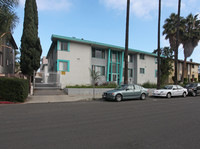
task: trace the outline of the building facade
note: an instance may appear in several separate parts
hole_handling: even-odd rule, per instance
[[[47,55],[48,63],[48,72],[56,72],[60,74],[61,89],[68,85],[90,85],[92,79],[90,74],[90,70],[95,70],[101,75],[98,81],[98,85],[107,82],[115,82],[119,84],[123,83],[124,53],[124,48],[122,47],[91,41],[80,39],[61,36],[56,35],[52,35],[52,43]],[[156,74],[157,70],[157,66],[156,55],[152,53],[132,49],[128,49],[128,74],[129,78],[128,79],[129,83],[142,84],[146,82],[157,83],[157,78]]]
[[[186,71],[187,76],[186,78],[188,82],[191,82],[198,81],[198,69],[200,65],[199,63],[192,62],[192,59],[191,61],[187,61],[186,63],[187,69],[187,73]],[[178,80],[180,83],[182,76],[184,62],[183,60],[178,60],[178,70],[177,70]],[[174,71],[173,71],[172,72],[168,79],[168,83],[174,83],[173,81]],[[174,70],[174,62],[172,62],[173,69]]]
[[[15,72],[15,50],[18,49],[18,48],[13,37],[10,34],[8,35],[3,36],[0,40],[1,40],[0,47],[0,74],[14,74]]]

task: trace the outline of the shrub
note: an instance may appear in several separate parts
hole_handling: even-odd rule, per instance
[[[98,85],[96,86],[95,84],[95,88],[116,88],[117,86],[117,84],[113,82],[106,82],[100,85]],[[93,86],[91,85],[77,85],[73,86],[66,86],[66,88],[93,88]]]
[[[24,102],[25,100],[28,96],[29,88],[29,84],[28,80],[21,79],[15,78],[0,78],[0,97],[4,99],[3,100],[15,102]]]
[[[157,84],[152,83],[148,82],[144,83],[142,86],[145,88],[157,88]]]

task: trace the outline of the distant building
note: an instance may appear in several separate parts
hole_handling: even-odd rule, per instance
[[[199,69],[200,64],[198,63],[192,62],[192,60],[188,61],[186,63],[187,69],[187,73],[186,71],[187,76],[186,78],[188,82],[198,81],[198,77]],[[180,82],[182,77],[182,73],[184,62],[183,60],[178,60],[178,71],[177,73],[178,77],[178,81]],[[175,83],[173,82],[174,70],[169,77],[168,79],[168,83]],[[174,61],[173,64],[173,69],[175,69],[174,66]]]
[[[56,35],[52,35],[52,43],[49,50],[47,55],[48,63],[48,74],[55,73],[60,74],[59,81],[62,89],[63,88],[68,85],[90,85],[92,79],[90,75],[90,69],[94,70],[99,72],[101,76],[97,83],[101,84],[107,82],[114,82],[118,84],[123,83],[124,53],[124,48],[118,46],[107,44],[91,41],[80,39],[61,36]],[[142,84],[146,82],[157,83],[157,59],[155,54],[148,52],[133,49],[129,49],[128,54],[128,63],[129,61],[128,70],[128,79],[129,83],[133,83]]]
[[[12,35],[10,34],[8,35],[6,35],[2,37],[0,45],[0,73],[1,75],[10,74],[14,74],[15,72],[15,50],[18,49],[18,48]]]

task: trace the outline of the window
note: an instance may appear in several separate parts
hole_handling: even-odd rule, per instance
[[[194,64],[192,64],[192,68],[194,68]]]
[[[64,61],[60,60],[59,63],[59,71],[69,71],[69,61],[66,61],[62,60]]]
[[[140,59],[144,60],[145,59],[145,55],[144,54],[140,54]]]
[[[133,86],[134,85],[129,85],[128,84],[127,89],[132,90],[134,89]]]
[[[128,55],[128,62],[133,62],[133,55]]]
[[[105,59],[105,50],[100,49],[92,48],[92,57],[95,58],[100,58]]]
[[[68,43],[66,42],[61,42],[61,51],[68,51],[69,50],[68,47]]]
[[[92,65],[92,70],[96,72],[99,72],[100,75],[105,75],[105,66],[100,66]]]
[[[135,89],[136,90],[140,90],[142,88],[140,86],[136,85],[134,85]]]
[[[140,68],[140,74],[145,74],[145,69],[144,68]]]
[[[130,78],[134,77],[133,76],[133,69],[128,69],[128,73]]]
[[[117,61],[117,55],[118,54],[114,53],[112,55],[112,62],[116,63]]]
[[[3,55],[0,51],[0,66],[3,66]]]

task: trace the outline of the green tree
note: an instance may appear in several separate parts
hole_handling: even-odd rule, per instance
[[[18,18],[15,12],[14,13],[14,8],[18,6],[18,4],[19,0],[0,0],[0,31],[1,35],[6,32],[12,32],[15,27],[17,22],[18,22]]]
[[[176,56],[178,59],[178,52],[176,52],[181,42],[181,38],[180,37],[182,36],[184,29],[184,21],[183,17],[180,17],[174,13],[172,13],[169,18],[168,17],[165,21],[165,24],[163,26],[163,35],[165,35],[165,39],[168,39],[170,44],[171,49],[176,53],[177,53]],[[175,61],[175,78],[177,78],[177,65]],[[175,81],[175,84],[177,84],[176,82],[178,81]],[[178,29],[178,32],[177,31]],[[178,37],[177,35],[178,34]]]
[[[21,69],[23,74],[31,76],[32,75],[34,70],[37,70],[40,66],[40,58],[42,51],[41,45],[40,44],[40,40],[38,36],[38,15],[36,1],[34,0],[26,0],[25,5],[25,12],[24,19],[23,32],[21,40],[21,49],[20,47],[21,52],[20,63]]]
[[[183,35],[181,41],[182,45],[183,43],[184,53],[184,64],[182,74],[182,80],[181,80],[183,83],[185,76],[186,78],[186,62],[187,58],[191,56],[196,46],[197,46],[200,39],[200,20],[198,20],[198,15],[192,16],[194,15],[190,14],[185,18],[184,30]]]
[[[167,79],[168,79],[169,75],[172,73],[173,69],[172,63],[174,56],[173,54],[174,52],[171,48],[167,47],[163,47],[165,48],[161,48],[161,55],[165,57],[162,57],[161,59],[161,63],[160,67],[161,75],[162,76],[160,81],[161,83],[161,85],[165,84]],[[159,50],[154,50],[154,52],[152,53],[157,53],[158,51]]]

